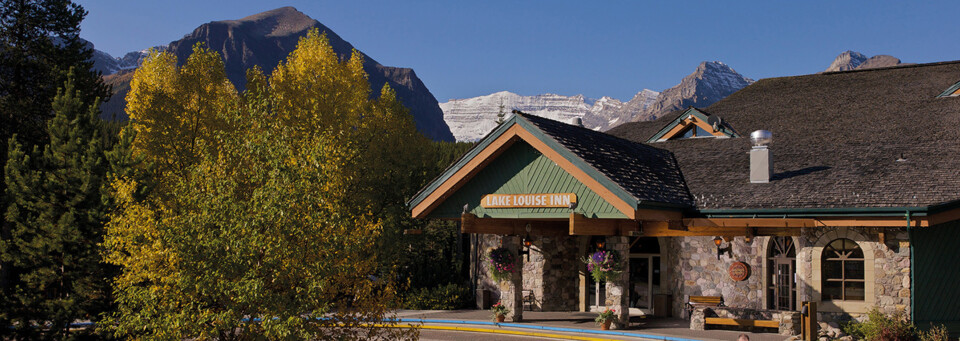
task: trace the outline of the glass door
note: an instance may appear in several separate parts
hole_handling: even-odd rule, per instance
[[[631,255],[630,259],[629,292],[629,306],[631,309],[631,314],[639,315],[646,314],[652,314],[653,302],[653,296],[660,293],[660,257],[651,255]]]

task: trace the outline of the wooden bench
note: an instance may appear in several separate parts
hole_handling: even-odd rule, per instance
[[[777,328],[781,327],[779,321],[773,320],[763,320],[741,319],[710,317],[703,318],[703,319],[705,325],[723,325],[756,328],[754,327]]]
[[[724,305],[722,296],[689,296],[686,306],[688,313],[692,313],[693,310],[698,307],[721,307]]]

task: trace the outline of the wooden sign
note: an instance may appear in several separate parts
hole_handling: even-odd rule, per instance
[[[728,269],[729,276],[735,281],[743,281],[749,277],[749,267],[745,263],[741,262],[734,262]]]
[[[485,208],[566,208],[577,201],[576,193],[543,193],[541,194],[489,194],[483,197],[480,205]]]

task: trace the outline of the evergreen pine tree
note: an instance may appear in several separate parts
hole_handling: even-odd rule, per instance
[[[105,159],[97,101],[90,105],[84,104],[82,92],[76,90],[74,78],[72,71],[51,105],[55,115],[47,124],[48,142],[41,154],[36,147],[29,156],[22,151],[23,147],[14,137],[9,142],[9,158],[5,168],[6,194],[9,201],[5,218],[11,225],[11,238],[0,245],[0,257],[12,265],[10,286],[1,303],[0,324],[15,326],[0,333],[12,332],[19,338],[66,338],[71,334],[67,325],[78,320],[94,320],[109,304],[109,272],[101,259],[99,245],[102,239],[107,206],[102,189],[108,167]]]
[[[505,106],[503,103],[503,99],[504,98],[500,97],[499,102],[496,124],[499,125],[505,122]]]

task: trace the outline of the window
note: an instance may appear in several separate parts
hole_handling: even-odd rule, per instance
[[[863,250],[853,240],[842,238],[833,240],[823,249],[822,258],[822,300],[865,301],[865,263]]]
[[[683,133],[671,139],[697,138],[708,137],[715,137],[714,135],[700,127],[696,125],[691,126],[693,127],[687,128]]]
[[[649,143],[680,139],[695,138],[733,138],[739,136],[733,129],[728,122],[724,121],[717,116],[713,116],[696,108],[690,107],[685,112],[678,116],[646,141]]]

